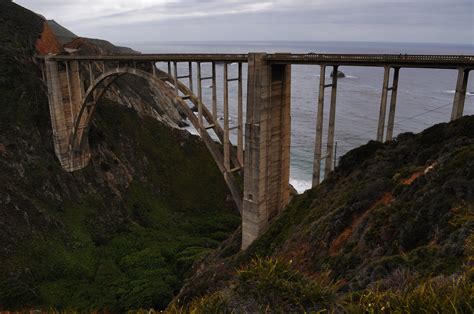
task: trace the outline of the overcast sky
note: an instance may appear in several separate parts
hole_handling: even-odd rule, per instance
[[[306,41],[375,41],[398,42],[474,43],[474,0],[266,0],[262,1],[250,0],[73,0],[66,1],[50,0],[15,0],[15,2],[58,22],[80,36],[101,38],[116,42],[173,41],[210,41],[230,40],[253,41],[263,40]]]

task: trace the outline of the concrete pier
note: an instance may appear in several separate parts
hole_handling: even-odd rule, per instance
[[[248,77],[247,117],[245,137],[245,148],[246,152],[245,161],[243,205],[242,220],[242,249],[246,248],[261,234],[266,230],[271,219],[283,210],[289,200],[290,122],[291,65],[272,65],[266,62],[264,53],[249,54]]]
[[[381,100],[379,114],[378,128],[377,132],[377,136],[376,140],[381,142],[383,141],[385,128],[386,114],[387,100],[388,90],[390,70],[390,67],[386,66],[385,68],[384,66],[384,72],[382,90]]]
[[[395,69],[394,67],[394,73],[393,84],[391,88],[391,99],[390,104],[388,121],[387,130],[386,141],[391,141],[393,138],[393,133],[395,121],[396,104],[397,98],[398,89],[399,73],[400,69],[396,67]]]
[[[324,110],[325,88],[326,88],[325,84],[326,66],[321,64],[320,71],[320,76],[319,89],[318,102],[316,124],[315,147],[314,155],[313,170],[312,183],[312,187],[319,185],[321,175],[322,147],[323,130]]]
[[[469,69],[464,68],[460,68],[458,71],[458,76],[456,85],[455,96],[454,96],[452,112],[451,117],[451,121],[458,119],[463,115],[464,108],[466,95],[467,91],[467,87],[469,75]]]
[[[391,141],[393,138],[393,134],[395,122],[396,107],[397,99],[399,76],[400,67],[393,67],[393,73],[392,86],[389,88],[391,67],[387,65],[384,69],[384,73],[382,89],[381,101],[380,105],[378,125],[376,141],[384,142],[384,135],[386,141]],[[387,105],[388,93],[391,92],[389,112],[388,117],[388,122],[386,117]]]
[[[321,175],[322,160],[325,159],[324,178],[326,178],[332,170],[335,163],[335,129],[336,109],[336,105],[338,81],[338,65],[333,66],[332,84],[325,84],[326,69],[326,65],[321,65],[320,72],[319,92],[318,99],[318,104],[316,122],[316,129],[315,142],[313,166],[312,187],[316,186],[320,183]],[[326,155],[322,157],[322,145],[324,112],[325,90],[327,88],[331,88],[330,108],[328,125],[327,140]]]
[[[338,66],[333,66],[333,72],[331,88],[331,95],[330,108],[328,128],[327,149],[327,155],[325,163],[325,169],[324,178],[327,178],[330,172],[332,171],[334,162],[334,154],[335,129],[336,107],[337,90],[338,78]]]
[[[68,171],[73,171],[81,169],[87,165],[90,157],[89,147],[83,147],[82,151],[74,152],[71,151],[71,139],[72,131],[76,123],[76,115],[80,109],[80,104],[84,90],[83,82],[79,77],[79,67],[78,62],[64,63],[63,64],[53,61],[46,60],[45,64],[50,112],[53,129],[53,137],[55,152],[63,168]]]

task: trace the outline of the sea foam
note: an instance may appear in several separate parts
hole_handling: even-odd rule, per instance
[[[311,183],[310,181],[295,179],[297,178],[290,178],[290,183],[296,190],[299,194],[300,194],[311,188]]]

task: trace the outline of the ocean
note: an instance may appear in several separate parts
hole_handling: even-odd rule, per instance
[[[223,53],[274,52],[308,53],[369,53],[474,55],[474,45],[393,43],[335,42],[148,42],[144,43],[132,42],[120,43],[143,53]],[[335,139],[337,143],[336,157],[340,157],[350,150],[376,138],[376,134],[382,86],[383,68],[355,67],[339,67],[346,76],[338,81]],[[401,69],[400,74],[394,134],[409,132],[418,132],[435,124],[449,121],[450,117],[457,76],[457,70],[419,69]],[[292,102],[291,117],[292,121],[290,182],[300,194],[311,187],[319,77],[319,65],[292,65]],[[230,115],[231,125],[236,123],[237,110],[236,106],[237,92],[237,84],[229,83]],[[474,115],[474,78],[470,79],[465,107],[465,115]],[[217,66],[218,82],[218,114],[222,117],[222,66]],[[203,85],[203,101],[210,109],[211,101],[211,85]],[[324,136],[323,144],[325,149],[326,129],[328,119],[330,90],[326,93]],[[237,65],[229,65],[229,79],[237,75]],[[210,75],[210,65],[202,64],[203,76]],[[179,68],[179,75],[187,75],[187,64],[182,64]],[[244,64],[244,96],[246,95],[246,68]],[[233,132],[230,140],[235,144],[236,138]],[[161,68],[166,71],[166,64],[157,64]],[[197,134],[193,128],[187,128],[190,132]],[[326,73],[329,80],[330,68]]]

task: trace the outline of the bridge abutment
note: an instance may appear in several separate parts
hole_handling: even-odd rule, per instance
[[[79,75],[79,67],[78,62],[66,63],[62,63],[46,60],[45,65],[46,79],[48,90],[49,106],[53,132],[53,137],[55,153],[59,160],[63,169],[70,172],[84,168],[88,163],[90,156],[89,147],[81,147],[81,151],[72,152],[70,145],[70,141],[75,122],[75,119],[80,109],[84,86]]]
[[[290,137],[291,119],[290,114],[291,92],[291,65],[269,64],[264,53],[249,53],[247,112],[245,139],[245,164],[242,221],[242,249],[246,249],[254,240],[266,230],[272,218],[279,214],[287,204],[290,198],[289,180],[290,150]]]

